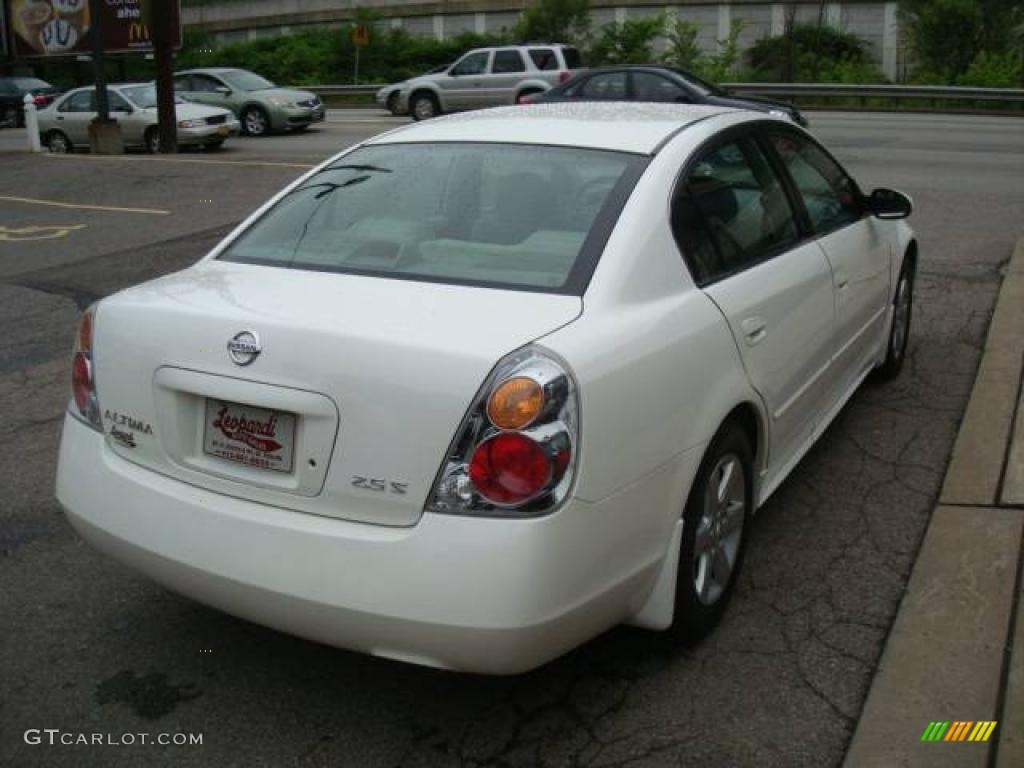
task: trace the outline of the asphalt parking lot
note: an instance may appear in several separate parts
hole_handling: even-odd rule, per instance
[[[228,617],[161,589],[92,551],[70,529],[53,497],[54,464],[68,381],[68,355],[79,308],[116,289],[183,267],[198,258],[255,206],[307,167],[356,140],[403,123],[368,110],[331,114],[327,123],[302,135],[233,141],[219,153],[190,153],[174,158],[38,157],[15,151],[20,132],[0,131],[0,373],[0,483],[0,622],[0,766],[232,765],[471,766],[836,765],[843,757],[928,520],[970,390],[1003,267],[1024,224],[1024,123],[1009,118],[811,113],[812,127],[867,188],[892,185],[914,197],[921,256],[908,366],[896,382],[865,386],[755,520],[740,588],[721,627],[699,648],[672,647],[641,630],[617,629],[542,669],[517,678],[482,678],[422,669],[319,646]],[[49,728],[76,733],[203,734],[202,746],[55,746],[26,744],[24,731]]]

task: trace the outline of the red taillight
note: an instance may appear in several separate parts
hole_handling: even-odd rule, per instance
[[[84,413],[88,411],[91,403],[92,395],[92,384],[91,365],[85,353],[80,351],[75,354],[72,365],[72,392],[76,406]]]
[[[566,364],[546,350],[531,346],[514,352],[500,360],[480,390],[464,418],[435,481],[426,509],[433,512],[501,517],[534,517],[555,511],[569,496],[575,471],[579,421],[576,386]]]
[[[95,379],[93,338],[95,306],[87,309],[82,315],[75,341],[72,363],[72,398],[79,417],[95,429],[102,430],[102,425]]]
[[[544,449],[536,441],[520,433],[502,433],[478,445],[470,461],[469,476],[477,490],[483,497],[496,504],[518,504],[535,496],[547,486],[552,474],[552,463]]]
[[[572,75],[571,71],[561,71],[558,76],[558,80],[559,84],[566,82],[571,79]]]
[[[49,103],[49,98],[46,96],[41,94],[37,94],[33,96],[33,101],[35,105],[40,106],[44,106]]]

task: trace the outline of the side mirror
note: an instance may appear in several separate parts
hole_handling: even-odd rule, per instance
[[[225,86],[218,86],[215,90],[215,92],[221,95],[226,96],[230,95],[233,91],[231,89]]]
[[[912,214],[913,204],[910,198],[901,192],[884,188],[878,188],[873,191],[867,201],[868,211],[877,218],[889,220],[906,218]]]

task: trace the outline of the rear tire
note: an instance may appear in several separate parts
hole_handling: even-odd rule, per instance
[[[735,420],[723,425],[710,443],[696,475],[684,512],[684,522],[677,575],[674,614],[670,632],[685,642],[695,642],[703,638],[718,624],[733,593],[742,562],[748,535],[747,525],[753,510],[753,455],[750,438]]]
[[[56,154],[69,154],[73,152],[73,148],[71,143],[66,134],[58,130],[51,130],[46,136],[45,144],[50,152]]]
[[[5,127],[18,127],[19,119],[19,113],[16,107],[12,106],[6,106],[0,113],[0,128]]]
[[[527,89],[517,95],[516,100],[516,104],[521,105],[526,103],[525,98],[538,94],[543,92],[536,89]]]
[[[893,299],[893,315],[886,350],[886,358],[876,371],[880,379],[893,379],[901,372],[905,358],[910,334],[913,304],[913,291],[914,275],[912,261],[905,257]]]
[[[441,114],[441,111],[436,98],[433,94],[421,92],[413,95],[410,100],[409,105],[409,111],[414,121],[419,121],[429,119]]]

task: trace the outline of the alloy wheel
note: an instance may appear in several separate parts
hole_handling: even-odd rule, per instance
[[[434,117],[437,111],[434,102],[430,97],[424,96],[416,97],[413,107],[414,116],[419,120],[429,119]]]
[[[266,133],[268,128],[268,121],[266,116],[260,109],[254,108],[249,108],[245,113],[243,117],[243,121],[246,133],[253,136],[260,136]]]
[[[65,135],[61,132],[55,131],[49,135],[47,142],[47,148],[51,153],[60,154],[65,154],[70,152],[70,143]]]
[[[894,305],[893,323],[891,337],[892,353],[897,358],[903,355],[907,341],[910,319],[911,299],[910,280],[904,273],[900,279],[897,289]]]
[[[693,574],[695,593],[702,604],[710,606],[718,602],[729,585],[738,557],[746,513],[746,481],[743,463],[736,454],[728,453],[720,458],[709,475],[705,490],[701,516],[697,523],[693,555]]]

